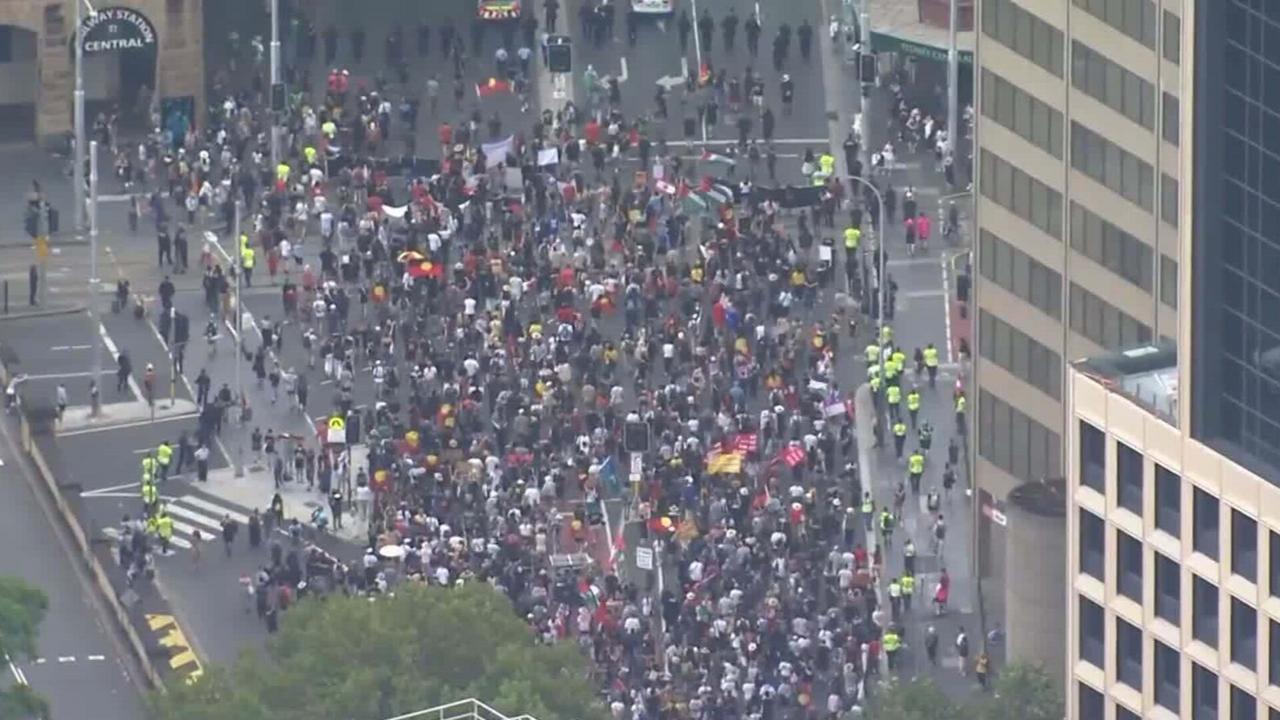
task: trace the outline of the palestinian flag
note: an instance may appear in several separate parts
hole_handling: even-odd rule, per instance
[[[729,156],[712,152],[709,150],[703,150],[699,159],[704,162],[712,162],[719,163],[731,166],[736,165],[736,160]]]
[[[477,83],[475,87],[477,96],[483,98],[498,94],[511,92],[512,86],[510,82],[496,77],[491,77],[486,81],[481,83]]]

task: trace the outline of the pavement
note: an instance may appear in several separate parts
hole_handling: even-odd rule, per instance
[[[35,658],[9,658],[8,673],[14,682],[28,684],[49,701],[52,718],[99,718],[103,720],[137,720],[145,715],[145,701],[132,673],[136,663],[123,644],[118,641],[90,588],[90,582],[58,521],[33,489],[41,482],[16,442],[18,429],[15,417],[0,419],[0,464],[8,482],[0,483],[0,542],[6,550],[0,554],[0,575],[21,578],[45,591],[49,599],[48,613],[39,629],[37,651]]]

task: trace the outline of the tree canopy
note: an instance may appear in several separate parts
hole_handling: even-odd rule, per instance
[[[280,632],[269,642],[265,656],[247,653],[231,667],[210,667],[199,681],[189,685],[179,681],[152,700],[157,720],[313,720],[317,718],[383,718],[473,697],[510,716],[527,713],[542,720],[590,720],[604,717],[605,711],[588,676],[587,661],[575,643],[538,645],[523,619],[516,615],[506,598],[486,584],[476,583],[454,588],[404,586],[391,598],[336,597],[300,603],[283,615]]]
[[[47,612],[48,600],[44,592],[20,579],[0,576],[0,654],[8,658],[35,657],[38,629]],[[30,687],[20,684],[14,684],[0,692],[0,720],[41,717],[47,714],[47,704]]]
[[[1014,663],[1003,668],[995,675],[991,692],[979,693],[974,684],[974,696],[965,703],[956,703],[927,679],[906,682],[895,681],[873,693],[868,716],[877,720],[936,720],[940,718],[954,718],[960,720],[1061,720],[1064,711],[1062,698],[1052,678],[1040,666]]]

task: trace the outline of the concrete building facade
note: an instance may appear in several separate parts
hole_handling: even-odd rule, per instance
[[[1280,175],[1280,4],[1255,0],[1224,0],[1187,9],[1184,22],[1182,168],[1180,257],[1187,259],[1178,277],[1183,309],[1174,343],[1129,349],[1073,363],[1067,375],[1068,424],[1064,438],[1067,473],[1067,718],[1080,719],[1180,718],[1280,720],[1280,376],[1276,371],[1280,345]]]
[[[986,603],[999,612],[1003,602],[1034,596],[1007,585],[1036,575],[1013,566],[1017,559],[1007,552],[1010,530],[989,520],[1020,484],[1064,477],[1068,422],[1066,370],[1072,360],[1109,350],[1177,338],[1180,204],[1183,157],[1184,50],[1187,44],[1186,16],[1196,0],[984,0],[978,4],[976,66],[974,320],[973,474],[979,489],[978,565],[987,587],[1000,589]],[[1036,613],[1004,607],[1009,619],[1034,620]],[[1043,649],[1040,661],[1062,649]],[[1023,629],[1009,625],[1011,637]]]
[[[109,103],[133,104],[154,96],[161,102],[188,105],[197,119],[203,115],[205,82],[203,44],[203,0],[109,0],[91,3],[98,17],[89,17],[88,5],[84,9],[87,31],[93,35],[87,45],[85,71],[88,123],[93,121],[92,111]],[[71,129],[74,82],[72,43],[75,0],[0,0],[0,116],[0,131],[8,140],[33,139],[44,141],[62,136]]]

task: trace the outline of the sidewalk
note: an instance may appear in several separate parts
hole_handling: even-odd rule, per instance
[[[252,464],[252,458],[247,458],[243,477],[237,478],[233,467],[210,471],[208,483],[191,482],[192,487],[203,493],[248,509],[257,509],[264,512],[269,507],[274,494],[279,491],[284,503],[284,516],[288,519],[297,519],[307,525],[316,506],[323,508],[326,518],[331,516],[326,498],[317,490],[308,491],[304,483],[296,481],[287,483],[277,491],[274,487],[271,471],[264,465]],[[329,534],[351,543],[364,544],[367,540],[367,518],[362,521],[345,511],[343,526],[337,529],[330,521]],[[356,467],[362,467],[366,461],[367,451],[362,445],[352,449]]]

